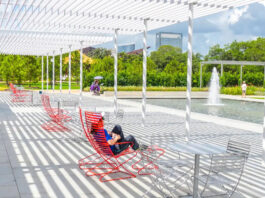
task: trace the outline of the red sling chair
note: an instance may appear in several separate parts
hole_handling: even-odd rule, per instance
[[[133,159],[138,153],[132,149],[132,142],[124,142],[116,143],[116,145],[131,143],[129,147],[120,153],[116,155],[113,153],[106,139],[104,130],[104,126],[101,114],[97,113],[89,112],[85,111],[85,120],[87,128],[86,130],[82,118],[81,108],[80,111],[80,117],[85,134],[91,145],[97,153],[90,155],[83,159],[79,160],[79,167],[84,170],[87,170],[86,175],[88,176],[92,176],[96,175],[100,176],[100,181],[103,182],[132,178],[137,176],[131,172],[125,167],[126,163]],[[107,179],[106,177],[116,173],[123,173],[123,176]],[[121,159],[120,157],[130,155],[125,159]]]
[[[19,90],[15,87],[14,86],[11,82],[10,84],[10,88],[12,92],[12,102],[27,102],[31,100],[30,93],[29,91],[25,90]]]
[[[80,119],[83,129],[88,140],[93,148],[95,149],[96,153],[90,155],[80,160],[79,161],[79,168],[83,170],[87,170],[86,175],[89,176],[96,176],[94,175],[100,176],[100,181],[103,182],[124,179],[136,177],[136,175],[132,173],[127,169],[123,166],[129,161],[135,157],[139,151],[135,151],[131,149],[133,143],[126,149],[117,155],[114,155],[110,148],[110,147],[106,139],[104,130],[102,117],[100,113],[85,112],[85,118],[87,129],[85,128],[82,115],[82,111],[80,108]],[[141,171],[148,169],[158,168],[153,162],[153,161],[148,159],[149,163],[148,163],[141,167],[137,167],[137,164],[142,160],[144,155],[141,155],[141,158],[137,162],[132,165],[132,168],[138,170],[138,175],[148,175],[151,173],[142,173]],[[156,159],[163,155],[165,152],[164,150],[156,146],[152,146],[145,150],[145,152],[154,152],[154,149],[158,154]],[[110,174],[117,173],[119,172],[125,173],[128,176],[107,180],[103,178]],[[122,156],[128,155],[129,154],[135,154],[121,164],[118,158]],[[116,143],[119,144],[125,144],[130,142]],[[121,168],[126,171],[120,171]]]
[[[51,120],[46,123],[45,122],[42,126],[42,128],[50,132],[56,132],[61,131],[61,132],[65,131],[69,131],[69,130],[65,125],[64,127],[64,122],[67,122],[71,120],[71,117],[65,114],[67,113],[67,112],[61,109],[56,108],[52,108],[50,102],[49,96],[43,94],[41,97],[42,103],[44,108]]]

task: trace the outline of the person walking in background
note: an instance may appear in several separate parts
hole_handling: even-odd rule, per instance
[[[246,92],[247,86],[245,81],[243,81],[243,83],[241,87],[242,89],[242,97],[245,98],[246,96]]]

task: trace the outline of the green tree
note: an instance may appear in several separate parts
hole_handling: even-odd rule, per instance
[[[163,45],[165,46],[160,46],[158,50],[153,52],[151,52],[151,56],[150,57],[152,61],[156,64],[158,69],[162,71],[163,71],[166,66],[173,60],[177,59],[182,56],[181,49],[179,48],[168,45]]]
[[[107,56],[110,56],[111,55],[111,51],[104,48],[96,48],[94,49],[90,51],[89,51],[87,55],[92,58],[98,59],[102,59]]]

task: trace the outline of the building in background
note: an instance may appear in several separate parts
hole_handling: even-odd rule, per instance
[[[160,32],[156,34],[156,48],[157,50],[160,46],[165,45],[169,45],[180,48],[182,51],[182,34],[180,33],[172,33],[164,32]]]
[[[143,49],[139,49],[135,50],[127,53],[130,54],[135,54],[136,55],[143,54]],[[147,46],[147,49],[151,48],[149,47],[151,46]]]
[[[119,53],[124,52],[126,53],[131,52],[135,50],[135,45],[133,42],[132,44],[120,45],[118,47],[118,51]]]

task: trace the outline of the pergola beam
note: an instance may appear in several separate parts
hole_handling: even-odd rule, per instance
[[[190,0],[141,0],[137,1],[133,0],[122,0],[118,1],[100,0],[89,1],[77,0],[58,0],[54,1],[46,0],[32,1],[5,1],[0,3],[2,14],[0,17],[0,53],[10,54],[35,55],[51,54],[54,50],[58,56],[60,52],[58,49],[62,48],[66,50],[70,44],[73,51],[79,49],[79,41],[84,40],[83,47],[99,44],[110,41],[115,29],[119,29],[119,34],[136,34],[144,31],[143,21],[147,18],[151,21],[147,29],[152,30],[181,22],[187,21],[188,15],[187,11]],[[194,18],[197,18],[213,14],[236,7],[247,5],[251,3],[260,2],[264,0],[224,0],[204,0],[203,2],[199,1],[195,6]],[[90,43],[86,43],[89,39],[91,42],[94,35],[108,37],[108,39],[101,38]]]
[[[265,80],[265,62],[261,62],[257,61],[258,62],[252,61],[235,61],[221,60],[219,61],[216,60],[212,61],[202,61],[200,64],[200,89],[202,86],[202,67],[206,64],[217,64],[215,65],[221,64],[221,76],[223,76],[223,66],[226,65],[240,65],[240,79],[242,85],[243,71],[243,66],[263,66],[264,68],[264,82]]]
[[[265,62],[261,62],[257,61],[258,62],[252,61],[231,61],[223,60],[225,61],[221,60],[223,61],[204,61],[200,62],[204,65],[207,64],[216,64],[231,65],[242,65],[246,66],[248,65],[263,66],[265,65]]]
[[[22,34],[26,35],[28,34],[31,36],[37,35],[38,36],[55,36],[59,38],[63,37],[61,36],[78,37],[88,38],[93,37],[109,37],[113,36],[109,33],[98,33],[94,32],[86,33],[78,33],[60,32],[44,31],[40,31],[22,30],[9,30],[1,29],[0,32],[0,34],[18,34],[18,35]]]

